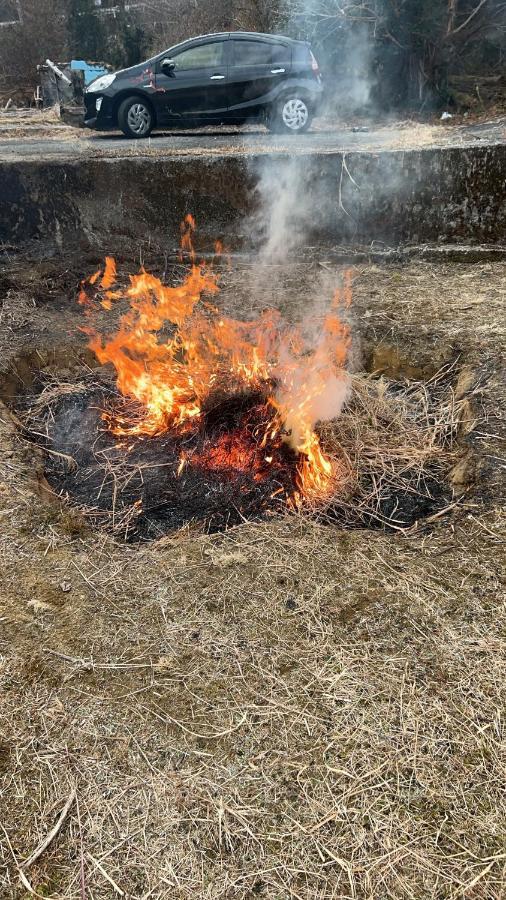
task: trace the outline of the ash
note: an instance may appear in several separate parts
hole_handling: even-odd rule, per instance
[[[286,507],[286,500],[296,489],[297,457],[281,440],[275,446],[262,449],[257,436],[273,414],[260,393],[211,397],[198,421],[193,420],[190,428],[173,429],[154,436],[127,435],[118,438],[107,428],[103,417],[120,418],[125,401],[108,386],[96,384],[62,395],[52,407],[51,417],[46,423],[47,445],[51,450],[46,467],[46,479],[59,494],[78,503],[93,520],[110,528],[125,540],[153,540],[189,523],[197,523],[209,532],[224,530],[247,520],[256,519]]]
[[[56,375],[41,379],[19,409],[24,434],[44,451],[44,470],[50,486],[65,500],[77,505],[87,520],[126,541],[155,540],[191,524],[207,532],[222,531],[248,521],[286,513],[297,490],[301,458],[291,451],[278,433],[268,446],[262,446],[272,418],[272,383],[255,392],[243,393],[229,384],[209,396],[200,416],[179,428],[153,436],[116,436],[107,425],[128,423],[129,429],[144,421],[144,411],[119,395],[111,372],[105,367],[90,373],[76,373],[76,381],[64,382]],[[461,417],[466,414],[466,397],[456,400],[453,386],[456,375],[454,362],[443,368],[430,382],[394,382],[364,374],[354,375],[352,397],[337,421],[317,427],[323,449],[332,458],[338,475],[333,492],[320,500],[295,507],[323,523],[347,529],[376,529],[399,532],[440,517],[456,505],[449,474],[463,457],[459,439]]]

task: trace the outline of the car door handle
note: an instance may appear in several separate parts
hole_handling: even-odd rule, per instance
[[[271,74],[276,74],[285,73],[285,68],[276,68],[271,70]]]
[[[209,77],[212,80],[223,80],[225,77],[226,76],[221,74],[217,74]]]

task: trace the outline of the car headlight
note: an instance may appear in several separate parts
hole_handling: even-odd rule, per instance
[[[91,83],[86,89],[88,93],[98,92],[106,90],[113,82],[115,79],[115,74],[108,74],[101,76]]]

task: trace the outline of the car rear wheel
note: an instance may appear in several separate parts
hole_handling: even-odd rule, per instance
[[[308,130],[311,124],[312,118],[312,113],[306,100],[299,96],[289,96],[282,99],[273,110],[268,120],[268,127],[272,132],[279,133],[299,134]]]
[[[127,137],[136,139],[145,138],[149,136],[154,126],[154,115],[150,105],[140,97],[134,96],[126,99],[121,103],[118,112],[118,123],[120,128]]]

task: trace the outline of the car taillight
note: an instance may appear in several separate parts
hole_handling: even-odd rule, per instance
[[[310,51],[311,61],[311,65],[313,72],[318,73],[319,71],[319,66],[317,61],[312,51]]]

